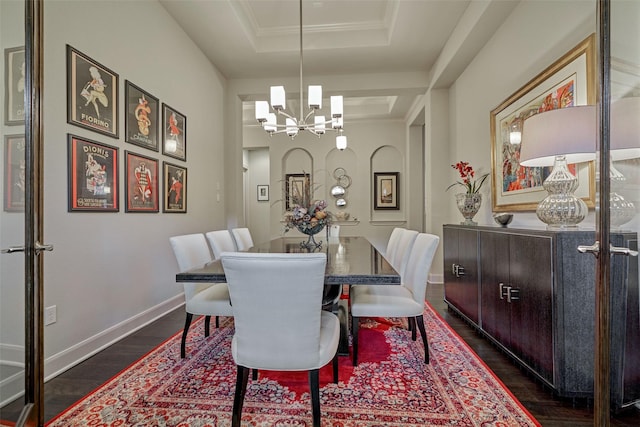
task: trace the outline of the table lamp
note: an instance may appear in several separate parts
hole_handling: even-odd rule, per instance
[[[553,170],[542,185],[549,195],[537,205],[536,213],[539,219],[547,225],[547,229],[574,229],[586,217],[588,210],[585,202],[573,194],[579,184],[577,179],[568,168],[568,164],[586,162],[595,159],[596,141],[596,106],[576,106],[547,111],[532,116],[524,120],[520,154],[520,165],[528,167],[553,166]]]
[[[640,158],[640,97],[627,97],[613,102],[611,106],[610,129],[610,226],[615,229],[632,220],[636,213],[635,205],[630,201],[625,200],[623,196],[616,191],[621,189],[626,181],[625,176],[614,166],[614,162],[636,158]]]

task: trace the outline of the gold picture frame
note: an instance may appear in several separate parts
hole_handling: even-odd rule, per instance
[[[509,131],[512,125],[520,125],[527,118],[542,111],[579,105],[591,105],[595,103],[596,87],[595,34],[592,34],[514,93],[493,110],[490,114],[492,160],[492,212],[519,211],[533,211],[547,194],[541,184],[552,168],[536,167],[528,168],[519,165],[520,145],[509,142]],[[580,184],[575,194],[584,200],[589,208],[595,207],[595,167],[592,161],[587,164],[572,165]]]

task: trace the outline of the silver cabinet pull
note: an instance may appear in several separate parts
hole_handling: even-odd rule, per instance
[[[8,248],[2,249],[0,252],[3,253],[7,253],[9,254],[19,252],[23,252],[25,251],[25,247],[23,246],[11,246]]]
[[[520,289],[510,287],[507,296],[507,302],[511,303],[512,301],[516,301],[520,299],[519,294],[520,296]]]
[[[499,283],[499,297],[502,301],[503,300],[505,295],[506,295],[505,290],[505,286],[503,282]]]

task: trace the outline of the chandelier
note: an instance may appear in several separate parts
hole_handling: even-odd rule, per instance
[[[302,131],[307,131],[319,137],[325,134],[327,130],[337,132],[336,143],[336,148],[343,151],[347,146],[347,138],[343,134],[343,96],[330,96],[331,116],[328,120],[324,115],[315,115],[322,107],[322,85],[309,85],[307,97],[309,111],[305,115],[303,109],[303,51],[302,0],[299,3],[300,41],[300,85],[299,116],[295,117],[286,111],[286,94],[283,86],[270,86],[270,103],[266,101],[255,101],[255,118],[269,135],[285,133],[293,139]],[[285,117],[284,125],[277,122],[277,115]]]

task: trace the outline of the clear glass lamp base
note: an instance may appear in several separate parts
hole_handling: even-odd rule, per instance
[[[573,194],[578,186],[578,180],[569,170],[565,156],[556,156],[554,167],[551,173],[544,182],[543,186],[549,195],[539,203],[536,212],[539,219],[547,225],[547,229],[559,230],[568,229],[576,229],[579,223],[584,220],[588,212],[588,209],[585,202]]]

